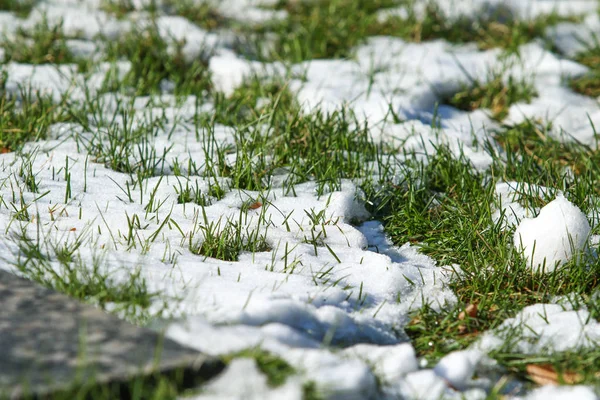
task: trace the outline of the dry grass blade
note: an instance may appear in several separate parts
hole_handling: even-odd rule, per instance
[[[557,372],[555,368],[551,365],[545,364],[530,364],[526,366],[526,371],[528,376],[531,380],[539,385],[558,385],[559,383],[570,384],[576,384],[583,381],[583,377],[577,373],[569,371],[562,373]]]

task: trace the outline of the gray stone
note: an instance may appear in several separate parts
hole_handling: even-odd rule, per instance
[[[68,390],[81,384],[93,381],[95,385],[118,384],[124,385],[143,376],[163,376],[170,373],[193,378],[194,382],[209,379],[224,368],[221,362],[162,337],[159,333],[132,325],[100,310],[7,272],[0,270],[0,397],[19,398],[25,396],[45,397],[53,393]]]

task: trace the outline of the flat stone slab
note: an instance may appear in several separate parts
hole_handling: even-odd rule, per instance
[[[68,390],[81,383],[92,382],[97,385],[120,383],[124,385],[134,379],[150,375],[174,373],[192,375],[196,381],[208,380],[223,369],[222,363],[167,339],[154,331],[138,327],[100,310],[7,272],[0,270],[0,398],[45,397],[53,393]]]

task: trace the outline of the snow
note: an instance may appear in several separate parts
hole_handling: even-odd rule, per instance
[[[496,184],[495,191],[497,198],[492,217],[495,223],[501,222],[504,228],[516,228],[521,221],[526,218],[531,218],[539,213],[539,208],[528,206],[527,200],[534,199],[541,199],[549,202],[558,194],[562,195],[562,191],[557,191],[551,188],[520,182],[510,181],[512,182],[501,182]]]
[[[517,335],[511,350],[529,354],[587,348],[600,340],[600,326],[585,309],[556,304],[533,304],[486,334],[471,348],[451,353],[429,368],[419,360],[403,329],[410,320],[410,313],[426,304],[440,312],[458,302],[448,284],[460,266],[439,265],[410,244],[394,245],[384,232],[382,222],[371,220],[356,184],[345,180],[339,190],[319,196],[314,181],[294,186],[295,196],[277,185],[265,195],[260,209],[243,213],[242,205],[260,194],[248,191],[227,190],[226,196],[203,209],[193,203],[177,204],[175,189],[187,183],[206,192],[215,182],[199,176],[188,179],[172,175],[176,160],[186,174],[189,160],[202,167],[210,154],[187,121],[202,111],[210,113],[214,106],[208,101],[196,107],[199,97],[191,96],[180,102],[166,90],[162,97],[131,99],[121,95],[103,94],[98,104],[105,114],[118,116],[119,105],[133,101],[135,127],[149,121],[151,114],[162,115],[164,124],[148,144],[159,153],[168,147],[164,177],[148,178],[128,196],[123,189],[132,184],[130,175],[113,171],[85,154],[84,144],[92,138],[75,124],[52,125],[49,140],[26,146],[42,196],[29,192],[19,174],[23,162],[13,153],[0,155],[0,196],[12,200],[16,189],[28,203],[38,198],[29,210],[39,225],[12,222],[13,207],[0,207],[0,226],[6,227],[0,245],[0,258],[15,261],[18,252],[8,233],[20,226],[46,244],[84,239],[78,255],[85,266],[101,254],[106,271],[125,277],[124,271],[139,270],[150,287],[172,300],[166,311],[173,319],[159,324],[169,338],[216,357],[258,347],[287,361],[297,372],[278,388],[271,387],[252,359],[234,359],[222,376],[206,385],[196,399],[301,399],[302,386],[310,382],[328,399],[402,398],[484,398],[493,380],[474,375],[491,364],[486,353],[500,348]],[[492,161],[484,146],[501,123],[492,120],[490,109],[466,112],[435,103],[476,80],[486,82],[500,70],[503,78],[530,79],[538,93],[531,103],[513,104],[504,123],[518,123],[530,118],[552,123],[552,136],[558,140],[594,144],[593,123],[600,122],[600,108],[597,101],[576,94],[564,86],[564,78],[584,75],[588,68],[550,53],[539,41],[522,46],[519,57],[506,57],[498,50],[480,51],[472,44],[456,46],[441,40],[415,44],[397,38],[373,37],[357,48],[355,60],[314,60],[291,66],[291,72],[279,63],[267,64],[249,60],[233,52],[227,32],[207,32],[181,17],[161,16],[156,24],[163,39],[184,41],[183,53],[188,60],[207,57],[215,88],[228,96],[251,75],[286,80],[305,110],[333,111],[347,106],[373,127],[369,133],[378,141],[397,144],[420,155],[433,154],[437,145],[446,144],[456,154],[465,154],[476,169],[487,169]],[[532,270],[550,272],[585,249],[590,230],[589,219],[558,190],[517,182],[500,182],[496,187],[495,222],[504,214],[504,229],[515,229],[515,248],[522,250]],[[96,57],[103,51],[96,38],[101,33],[108,41],[149,22],[141,1],[134,2],[138,11],[122,21],[98,9],[100,1],[59,0],[39,4],[24,21],[0,12],[0,27],[9,36],[19,27],[32,27],[44,17],[52,24],[62,23],[70,48],[80,55]],[[84,85],[95,96],[110,65],[101,64],[87,81],[71,66],[8,64],[3,68],[7,73],[6,91],[17,96],[24,85],[59,100],[64,96],[78,101],[85,97]],[[189,238],[204,239],[197,222],[204,211],[209,225],[242,220],[243,228],[261,232],[272,250],[254,254],[243,252],[237,261],[228,262],[192,254],[187,245]],[[567,15],[596,12],[596,0],[464,1],[453,3],[439,0],[440,6],[455,14],[477,15],[483,7],[505,6],[517,16],[530,18],[552,11]],[[597,15],[592,15],[581,24],[562,24],[548,30],[548,38],[570,56],[586,47],[578,39],[592,40],[586,32],[600,29]],[[215,0],[215,4],[225,16],[253,23],[286,17],[286,13],[260,7],[276,1]],[[535,389],[523,398],[597,398],[589,387]],[[217,125],[213,133],[217,143],[233,144],[233,128]],[[135,238],[127,238],[128,219],[135,215],[142,222]],[[523,205],[525,196],[536,196],[549,203],[540,210]],[[323,246],[316,249],[305,240],[313,233],[324,232]],[[69,159],[71,197],[65,199],[67,184],[62,173]],[[322,223],[314,223],[306,214],[324,212]],[[116,65],[121,77],[131,67],[125,60]],[[389,104],[401,121],[391,121]],[[59,262],[51,262],[52,269],[60,271]],[[106,141],[106,132],[98,129],[99,137]],[[227,178],[218,182],[227,189]]]
[[[501,349],[509,342],[511,352],[527,354],[545,354],[553,352],[575,351],[596,346],[600,337],[600,324],[591,317],[589,312],[584,308],[574,310],[569,305],[549,303],[550,304],[536,304],[526,307],[513,318],[506,319],[495,331],[485,332],[473,346],[474,348],[485,351],[489,351]]]
[[[359,344],[345,349],[344,353],[355,356],[362,359],[373,366],[375,374],[381,378],[384,382],[393,382],[398,380],[410,373],[418,370],[417,359],[414,350],[411,345],[407,343],[388,346],[378,346],[367,344]]]
[[[527,1],[515,0],[463,0],[459,1],[453,0],[436,0],[433,2],[447,17],[454,18],[461,16],[475,17],[481,15],[492,15],[499,10],[505,10],[512,15],[521,19],[532,19],[538,16],[553,13],[563,16],[574,16],[594,13],[597,9],[597,3],[593,0],[531,0]],[[424,3],[417,3],[415,9],[417,16],[422,16],[425,9]],[[394,12],[401,16],[406,14],[401,10]]]
[[[454,387],[460,390],[464,390],[472,379],[480,360],[485,356],[482,353],[476,350],[466,350],[462,351],[455,351],[442,358],[434,368],[433,371],[448,382]]]
[[[542,208],[538,216],[534,218],[526,218],[521,221],[514,234],[514,246],[523,253],[529,267],[538,272],[551,272],[560,267],[584,250],[590,234],[591,229],[587,218],[578,207],[574,205],[563,196],[559,196]]]
[[[206,385],[202,394],[197,396],[187,397],[188,399],[193,400],[276,400],[280,399],[299,400],[303,399],[301,387],[290,382],[286,382],[283,386],[275,388],[270,388],[265,377],[257,368],[254,360],[241,358],[232,361],[224,373],[214,380]]]
[[[558,387],[549,385],[535,389],[530,393],[523,397],[514,397],[514,399],[535,400],[559,400],[566,399],[589,400],[596,400],[598,397],[593,390],[589,387],[579,385],[569,386],[562,386]]]

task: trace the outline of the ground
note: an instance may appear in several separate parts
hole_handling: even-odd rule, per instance
[[[163,331],[169,338],[224,360],[229,366],[220,378],[191,391],[168,390],[173,398],[373,399],[598,398],[600,378],[600,315],[598,242],[600,155],[595,125],[600,123],[599,3],[595,0],[462,1],[378,0],[213,0],[0,0],[0,238],[1,267],[92,304],[137,324]]]

